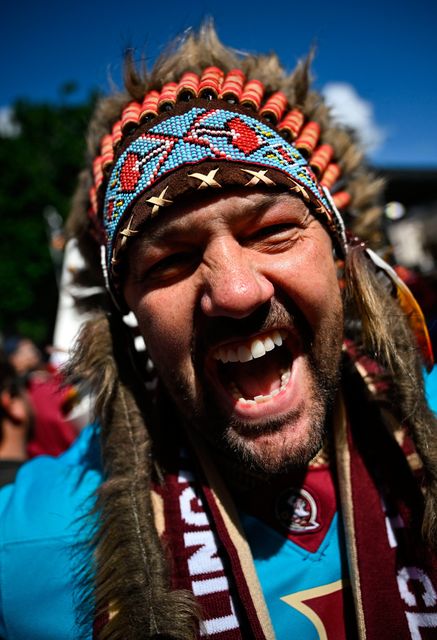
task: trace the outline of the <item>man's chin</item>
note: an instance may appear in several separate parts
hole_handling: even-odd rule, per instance
[[[306,466],[322,447],[325,431],[325,423],[324,416],[315,421],[307,422],[302,418],[294,415],[286,417],[281,425],[270,425],[265,427],[251,430],[245,426],[243,428],[232,425],[226,429],[221,445],[222,449],[226,455],[241,463],[245,468],[269,474],[277,474],[293,469],[295,470]]]

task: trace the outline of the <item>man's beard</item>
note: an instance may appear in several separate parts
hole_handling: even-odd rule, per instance
[[[212,447],[229,460],[241,465],[248,471],[272,474],[305,467],[321,448],[326,434],[329,415],[334,401],[339,381],[339,367],[342,338],[341,332],[342,320],[341,313],[337,313],[319,331],[317,336],[312,335],[307,323],[297,311],[289,312],[282,303],[273,299],[262,312],[244,320],[213,319],[202,332],[202,339],[193,336],[192,359],[196,376],[196,390],[179,371],[166,372],[161,378],[166,388],[179,410],[188,428],[202,435]],[[225,412],[203,370],[205,348],[214,340],[247,336],[257,332],[263,332],[284,324],[298,330],[301,338],[311,380],[310,395],[310,422],[306,438],[286,450],[280,449],[268,455],[256,449],[254,442],[258,436],[277,433],[286,425],[295,423],[301,416],[303,408],[299,406],[292,408],[287,414],[249,423]]]

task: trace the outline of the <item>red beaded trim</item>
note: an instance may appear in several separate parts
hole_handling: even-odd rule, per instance
[[[341,172],[340,165],[334,163],[329,164],[320,181],[321,185],[325,187],[330,190],[340,176]]]
[[[309,161],[310,166],[312,167],[319,176],[323,174],[332,158],[334,154],[334,151],[331,145],[328,144],[324,144],[317,148],[316,148]]]
[[[146,94],[143,100],[140,113],[140,120],[150,115],[155,116],[158,114],[158,102],[160,94],[157,90],[153,90]]]
[[[226,76],[223,82],[219,98],[226,99],[234,99],[239,102],[243,91],[244,84],[246,79],[244,74],[241,70],[237,69],[232,69]]]
[[[279,91],[273,94],[266,102],[260,111],[260,115],[263,117],[273,117],[275,123],[281,120],[282,115],[285,111],[287,104],[287,100],[286,95]]]
[[[102,155],[101,157],[100,155],[93,159],[93,171],[94,183],[96,190],[98,190],[103,180]]]
[[[113,125],[112,132],[112,141],[113,147],[115,150],[115,148],[121,140],[122,137],[121,120],[119,120]]]
[[[314,150],[317,144],[320,134],[320,125],[315,122],[310,122],[304,126],[304,127],[298,138],[294,141],[294,146],[300,150],[305,152],[310,155]]]
[[[137,125],[139,121],[139,118],[141,110],[141,106],[136,102],[130,102],[123,110],[121,120],[121,128],[123,132],[131,125]]]
[[[334,202],[337,208],[340,210],[344,209],[350,204],[351,200],[351,196],[348,192],[343,191],[339,192],[338,192],[332,196]]]
[[[281,133],[285,131],[290,134],[292,140],[296,139],[300,132],[304,122],[304,116],[298,109],[292,109],[278,125],[278,129]]]
[[[103,169],[109,165],[113,163],[114,158],[113,141],[112,135],[106,134],[102,139],[101,149],[102,163]]]
[[[198,91],[198,96],[201,97],[206,93],[212,92],[216,98],[219,94],[221,89],[222,82],[224,77],[224,72],[220,69],[216,67],[207,67],[203,72],[201,76]]]
[[[162,111],[166,106],[170,106],[170,107],[174,105],[176,101],[176,93],[178,86],[175,82],[169,82],[164,85],[161,90],[158,101],[158,111]]]
[[[264,88],[263,84],[259,81],[254,79],[247,82],[243,89],[240,101],[240,104],[252,107],[253,108],[258,111],[260,107],[264,92]]]
[[[185,72],[179,82],[176,93],[176,101],[184,94],[188,94],[193,97],[197,97],[200,83],[200,78],[196,73],[192,72]]]

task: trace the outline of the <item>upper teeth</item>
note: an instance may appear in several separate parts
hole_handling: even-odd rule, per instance
[[[281,346],[287,334],[284,330],[276,330],[261,337],[257,337],[251,342],[233,348],[227,347],[221,347],[214,352],[213,357],[223,363],[234,362],[247,362],[253,359],[262,357],[269,351],[273,350],[277,346]]]

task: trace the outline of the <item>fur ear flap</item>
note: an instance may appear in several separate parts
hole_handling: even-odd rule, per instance
[[[80,335],[76,343],[76,347],[71,359],[65,370],[67,376],[84,381],[94,394],[96,416],[101,418],[105,411],[105,408],[111,399],[118,374],[113,352],[112,340],[107,313],[101,312],[83,325]]]
[[[350,245],[345,262],[345,291],[346,297],[345,302],[353,317],[358,319],[361,325],[362,339],[363,346],[370,355],[378,360],[382,366],[392,371],[395,369],[396,347],[392,331],[391,323],[386,322],[387,306],[387,301],[391,299],[390,284],[387,288],[387,282],[383,284],[379,281],[371,262],[367,256],[364,244]],[[398,307],[398,315],[402,313]],[[395,316],[391,321],[396,322]]]
[[[152,475],[152,440],[146,421],[151,419],[135,395],[136,377],[129,354],[127,328],[116,314],[110,318],[102,313],[85,325],[78,340],[78,345],[70,366],[70,373],[85,379],[93,391],[96,401],[96,414],[101,426],[101,446],[105,480],[98,491],[95,512],[99,513],[98,526],[93,542],[95,573],[92,577],[94,616],[105,621],[97,637],[101,640],[128,640],[164,637],[176,640],[191,640],[195,639],[199,613],[193,595],[185,590],[171,590],[167,564],[155,525],[151,497]],[[89,592],[83,590],[82,608],[86,616],[89,609]]]

